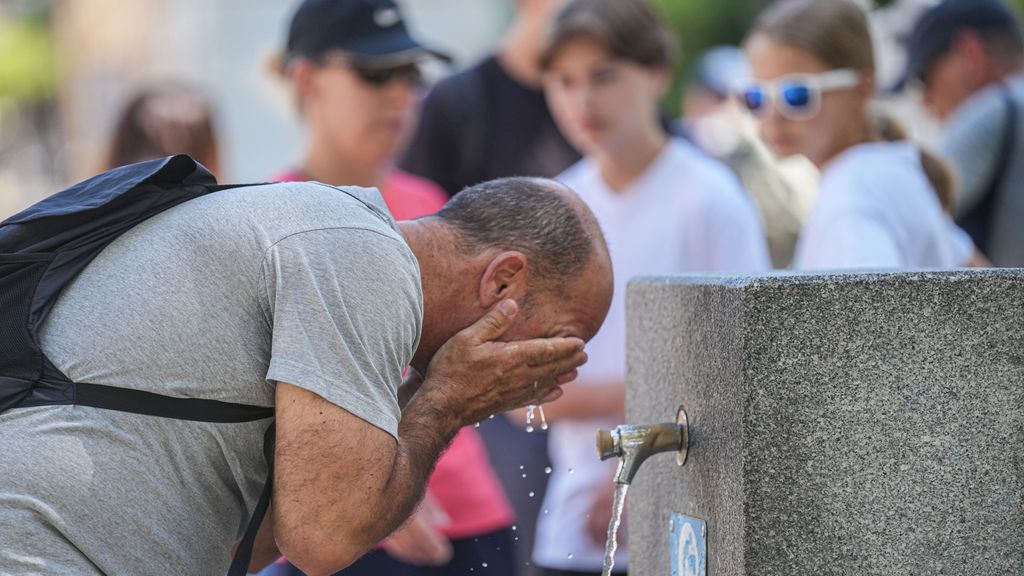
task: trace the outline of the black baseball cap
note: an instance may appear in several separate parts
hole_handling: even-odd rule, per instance
[[[903,75],[893,89],[898,91],[910,80],[923,77],[938,57],[945,54],[951,47],[958,31],[967,29],[984,32],[989,30],[1012,29],[1019,30],[1019,23],[1017,17],[1009,7],[999,0],[943,0],[925,11],[915,24],[907,42],[907,64]]]
[[[410,36],[398,7],[393,0],[304,0],[299,6],[290,23],[285,58],[306,57],[314,58],[335,50],[344,52],[360,63],[386,65],[407,63],[429,55],[449,63],[452,59],[442,52],[426,47]]]

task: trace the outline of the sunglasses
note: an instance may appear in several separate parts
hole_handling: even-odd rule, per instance
[[[337,65],[342,66],[352,71],[365,83],[375,87],[382,87],[396,80],[403,80],[411,86],[418,87],[423,86],[423,77],[419,64],[411,63],[394,66],[388,66],[374,67],[352,61],[341,55],[331,55],[320,60],[321,65]]]
[[[383,68],[368,68],[351,65],[350,67],[360,79],[368,84],[375,86],[383,86],[390,83],[395,80],[402,80],[413,86],[420,87],[423,83],[423,79],[421,71],[417,64],[408,64],[399,66]]]
[[[826,92],[852,88],[860,84],[860,76],[857,71],[850,69],[838,69],[815,74],[798,74],[785,76],[775,81],[758,83],[753,85],[741,92],[740,96],[746,108],[757,116],[763,113],[772,101],[781,115],[792,120],[807,120],[820,113],[822,94]]]

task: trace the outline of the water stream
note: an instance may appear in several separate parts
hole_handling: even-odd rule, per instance
[[[539,415],[541,430],[548,430],[548,424],[545,417],[543,406],[539,405],[527,405],[526,422],[526,426],[525,428],[526,432],[531,433],[535,430],[533,423],[535,418],[535,414]]]
[[[614,496],[614,500],[611,520],[609,524],[603,565],[602,576],[610,576],[614,567],[614,559],[617,546],[617,535],[621,522],[621,518],[629,485],[627,484],[617,484]]]

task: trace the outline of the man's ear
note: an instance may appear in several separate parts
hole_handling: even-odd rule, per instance
[[[507,251],[494,256],[485,269],[481,278],[478,297],[482,308],[489,308],[501,300],[511,298],[519,301],[525,296],[527,288],[529,271],[527,257],[519,251]]]

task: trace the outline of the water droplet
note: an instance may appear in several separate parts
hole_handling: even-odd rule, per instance
[[[550,474],[552,471],[551,467],[545,467],[544,471],[545,473],[546,474]]]
[[[482,567],[487,568],[488,566],[489,565],[485,562],[482,562]]]
[[[527,474],[525,473],[523,473],[522,476],[523,478],[527,478]]]
[[[525,429],[526,433],[530,433],[534,432],[534,427],[531,425],[527,425]]]
[[[543,514],[547,515],[549,511],[547,510],[549,509],[543,509]]]
[[[488,419],[494,419],[495,417],[495,415],[493,414],[489,416]]]
[[[569,468],[568,470],[568,474],[572,474],[574,473],[574,469],[573,468]]]
[[[510,528],[514,531],[518,530],[517,529],[517,525],[514,525]]]
[[[520,465],[519,469],[522,470],[524,469],[524,465]]]
[[[480,423],[478,422],[474,424],[475,429],[480,427]]]
[[[571,553],[570,552],[567,556],[568,559],[571,559],[575,556]]]
[[[529,497],[532,498],[535,496],[535,492],[531,491],[530,493],[529,491]]]

